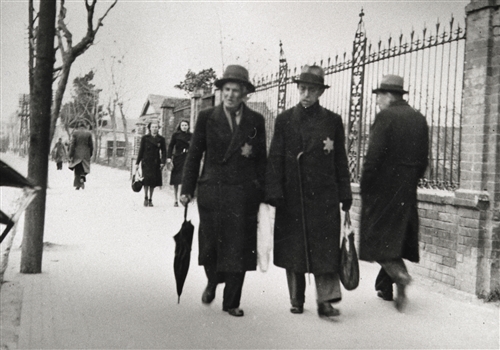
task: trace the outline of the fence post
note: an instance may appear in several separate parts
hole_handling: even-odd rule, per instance
[[[349,164],[349,168],[351,175],[351,181],[357,182],[360,175],[360,159],[361,157],[360,150],[362,129],[361,131],[361,118],[363,107],[364,77],[364,73],[366,53],[366,39],[363,19],[364,13],[361,9],[358,26],[353,44],[352,65],[350,96],[349,115],[347,127],[347,149]]]
[[[500,0],[473,0],[466,6],[467,24],[465,58],[461,150],[460,189],[456,191],[456,197],[468,197],[477,201],[481,213],[477,236],[471,243],[473,250],[477,251],[477,257],[474,257],[477,271],[476,292],[477,296],[486,296],[492,293],[500,293],[500,126],[499,98],[500,94]]]
[[[279,71],[279,75],[278,96],[278,100],[277,113],[278,115],[285,111],[286,107],[286,99],[287,79],[288,65],[284,53],[281,40],[280,43],[280,48]]]

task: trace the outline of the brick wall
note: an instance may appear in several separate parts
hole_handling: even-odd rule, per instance
[[[415,274],[449,287],[472,294],[485,294],[484,290],[478,292],[478,283],[481,279],[480,258],[484,251],[485,245],[484,235],[485,231],[484,225],[488,202],[483,201],[487,198],[486,192],[479,196],[473,193],[453,192],[437,190],[419,189],[418,196],[418,207],[420,227],[420,264],[407,264],[411,274]],[[352,184],[354,198],[351,213],[351,217],[354,227],[359,229],[361,201],[358,184]]]

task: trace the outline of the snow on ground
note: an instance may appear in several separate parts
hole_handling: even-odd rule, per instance
[[[392,304],[376,297],[373,287],[378,268],[376,264],[361,263],[361,281],[357,290],[343,293],[344,299],[338,306],[343,314],[332,322],[320,319],[316,313],[313,276],[307,289],[304,315],[294,315],[289,312],[288,294],[284,270],[271,266],[266,274],[259,271],[247,273],[241,304],[246,316],[237,319],[221,311],[223,286],[218,286],[216,299],[209,307],[201,304],[201,295],[206,283],[203,268],[197,265],[197,245],[196,234],[193,244],[191,266],[181,299],[178,305],[173,271],[174,237],[183,222],[183,208],[173,208],[173,193],[169,186],[155,192],[152,208],[142,207],[143,195],[131,191],[129,172],[92,164],[84,192],[72,189],[72,172],[65,167],[61,172],[51,163],[44,239],[43,272],[39,278],[34,277],[33,288],[40,288],[41,311],[52,315],[50,326],[39,327],[43,334],[35,335],[36,313],[31,313],[32,319],[21,319],[20,343],[42,348],[144,349],[165,348],[236,349],[346,348],[357,349],[444,349],[499,348],[499,310],[497,306],[462,301],[433,291],[416,281],[409,289],[409,306],[404,314],[397,312]],[[20,249],[15,249],[11,254],[7,276],[9,280],[23,279],[19,273]],[[25,174],[25,161],[3,153],[1,158]],[[197,208],[194,204],[189,211],[188,218],[198,227]],[[19,247],[22,231],[20,229],[14,247]],[[22,315],[29,315],[26,304]]]

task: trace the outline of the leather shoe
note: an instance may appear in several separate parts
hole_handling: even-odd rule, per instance
[[[396,309],[400,312],[403,312],[406,307],[407,303],[407,299],[405,291],[406,287],[406,285],[404,284],[398,283],[396,284],[397,288],[397,295],[395,299],[395,305]]]
[[[304,306],[293,306],[290,308],[290,312],[294,314],[302,314],[304,310],[303,307]]]
[[[318,303],[318,315],[321,317],[329,318],[338,316],[340,315],[340,311],[332,306],[329,302],[321,302],[323,303]]]
[[[231,315],[236,317],[240,317],[244,316],[244,311],[242,309],[238,308],[234,308],[224,309],[223,307],[223,311],[225,311],[229,313]]]
[[[216,289],[217,285],[208,284],[204,291],[202,295],[202,302],[205,304],[210,304],[214,299],[216,295]],[[228,311],[226,310],[225,310],[223,311]]]
[[[381,298],[386,301],[392,301],[393,299],[393,294],[391,290],[390,292],[386,291],[379,290],[377,291],[377,295],[380,299]]]

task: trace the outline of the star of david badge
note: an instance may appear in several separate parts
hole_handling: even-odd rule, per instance
[[[241,147],[242,153],[241,151],[241,155],[248,158],[252,153],[252,145],[250,145],[247,143],[245,143],[244,146]]]
[[[323,141],[324,145],[325,145],[323,149],[325,153],[325,154],[329,154],[334,148],[333,144],[333,140],[332,140],[328,137],[324,140]]]

